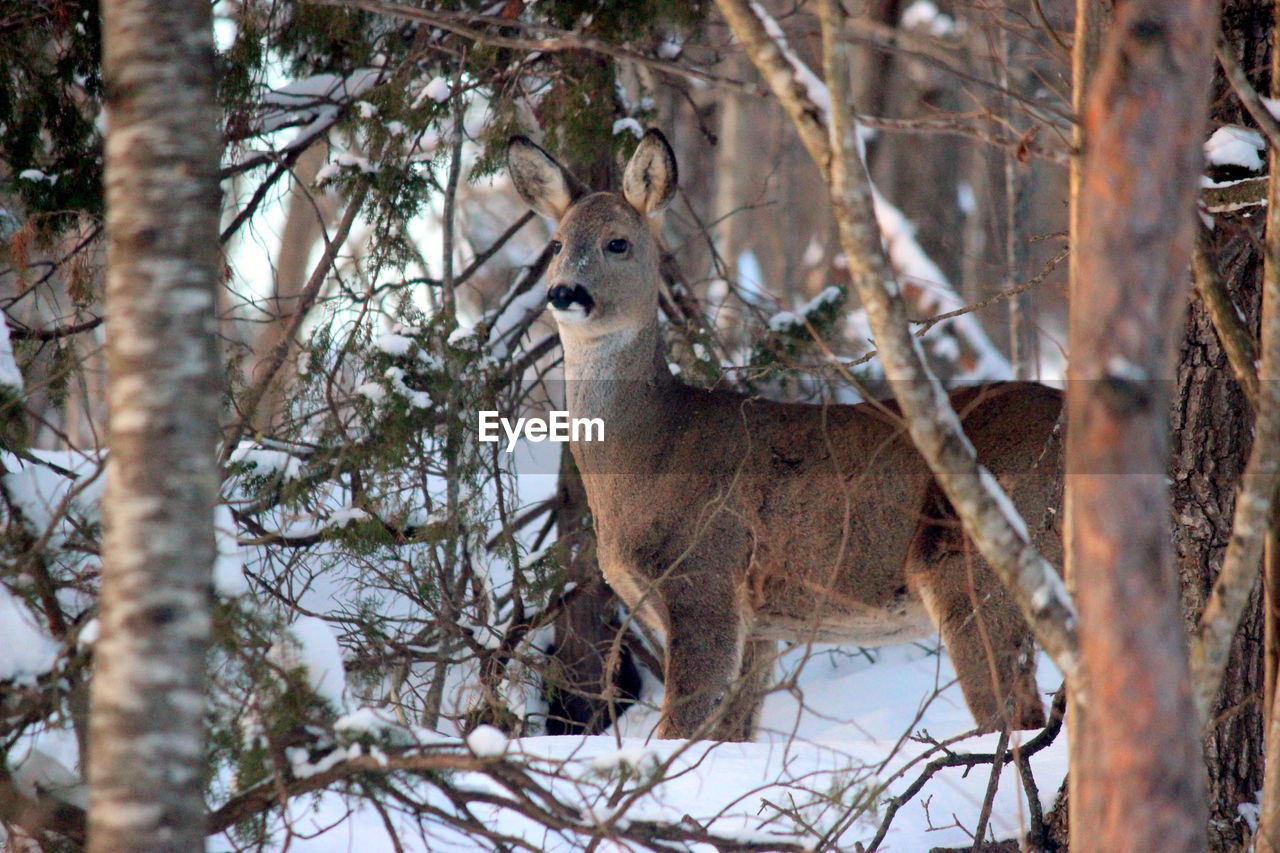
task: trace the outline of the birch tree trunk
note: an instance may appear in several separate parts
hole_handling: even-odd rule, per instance
[[[104,69],[109,115],[106,154],[108,264],[106,302],[110,452],[105,497],[100,641],[96,644],[89,749],[90,851],[188,851],[204,849],[204,710],[205,654],[209,633],[211,569],[214,557],[213,514],[218,482],[215,463],[219,374],[214,343],[214,292],[218,281],[219,143],[213,87],[214,56],[210,5],[204,0],[103,0]]]
[[[1071,297],[1067,448],[1067,566],[1076,586],[1085,713],[1073,722],[1072,851],[1203,851],[1206,817],[1205,780],[1169,531],[1167,471],[1169,448],[1167,416],[1185,305],[1197,176],[1200,170],[1216,4],[1203,0],[1133,0],[1118,8],[1084,117],[1085,160],[1079,189],[1078,234]]]

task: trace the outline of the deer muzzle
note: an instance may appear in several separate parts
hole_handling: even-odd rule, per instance
[[[570,285],[558,284],[548,289],[548,303],[556,312],[580,312],[583,317],[589,315],[595,304],[588,291],[580,284]]]

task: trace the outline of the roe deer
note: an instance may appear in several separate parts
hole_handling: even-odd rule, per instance
[[[940,634],[954,663],[967,704],[980,727],[1037,727],[1045,720],[1034,677],[1035,657],[1031,632],[1003,586],[969,543],[891,403],[833,405],[785,404],[724,390],[704,390],[681,383],[667,367],[658,322],[659,248],[645,220],[670,202],[678,181],[674,155],[660,131],[649,130],[625,169],[622,193],[591,192],[527,137],[511,138],[507,166],[520,196],[536,211],[558,222],[546,291],[563,343],[567,406],[572,417],[603,418],[604,440],[570,444],[585,485],[603,575],[636,617],[665,640],[665,686],[658,737],[751,738],[777,640],[894,644]],[[1006,489],[1048,561],[1062,564],[1057,512],[1061,457],[1047,452],[1061,405],[1060,392],[1034,383],[1001,383],[952,393],[951,399],[980,458]]]

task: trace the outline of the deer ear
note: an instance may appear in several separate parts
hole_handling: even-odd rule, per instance
[[[510,139],[507,149],[508,171],[521,198],[539,214],[557,220],[562,217],[574,201],[586,193],[586,188],[543,149],[524,136],[515,136]]]
[[[664,135],[656,129],[650,129],[645,134],[627,166],[623,178],[623,194],[627,201],[642,214],[651,214],[664,208],[673,197],[677,186],[678,176],[675,156]]]

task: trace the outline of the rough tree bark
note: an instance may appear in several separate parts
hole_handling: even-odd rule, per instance
[[[106,145],[108,267],[106,296],[110,451],[105,498],[100,640],[96,646],[91,718],[89,851],[187,851],[204,849],[204,717],[205,653],[210,626],[210,583],[214,555],[213,512],[217,495],[218,383],[213,305],[220,268],[218,241],[220,142],[214,118],[214,53],[210,4],[202,0],[103,0],[104,66],[109,122]]]
[[[1206,820],[1204,774],[1168,525],[1166,471],[1169,449],[1167,415],[1185,302],[1197,177],[1200,171],[1216,4],[1205,0],[1132,0],[1118,8],[1084,117],[1085,159],[1080,190],[1076,277],[1072,280],[1067,445],[1067,566],[1075,581],[1079,609],[1083,702],[1088,712],[1075,722],[1071,801],[1073,851],[1204,850]]]
[[[1201,297],[1192,300],[1178,371],[1179,399],[1173,410],[1174,452],[1172,467],[1175,543],[1182,586],[1184,617],[1188,630],[1195,630],[1227,550],[1235,508],[1236,489],[1250,453],[1253,413],[1230,367],[1227,354]],[[1239,850],[1248,833],[1237,806],[1254,801],[1263,781],[1263,715],[1258,693],[1263,683],[1263,617],[1256,590],[1246,607],[1232,647],[1221,692],[1202,736],[1209,784],[1209,851]],[[1241,315],[1250,334],[1257,328],[1262,286],[1261,218],[1252,210],[1216,216],[1208,256],[1232,315]],[[1224,37],[1255,85],[1266,91],[1261,74],[1270,61],[1274,5],[1270,0],[1227,0],[1222,7]],[[1215,80],[1211,116],[1212,124],[1249,122],[1221,72]]]
[[[1173,438],[1172,485],[1175,550],[1181,584],[1184,626],[1188,633],[1195,630],[1210,589],[1222,563],[1231,531],[1236,488],[1250,450],[1252,413],[1229,369],[1227,358],[1203,303],[1192,300],[1178,366],[1179,394],[1172,411]],[[1228,662],[1227,675],[1202,740],[1209,785],[1209,851],[1239,850],[1245,826],[1239,819],[1238,804],[1252,801],[1262,784],[1262,716],[1256,693],[1262,682],[1262,618],[1257,594],[1249,603]],[[1247,217],[1234,217],[1216,222],[1212,255],[1222,283],[1229,287],[1233,302],[1252,323],[1257,318],[1261,273],[1259,239]]]

